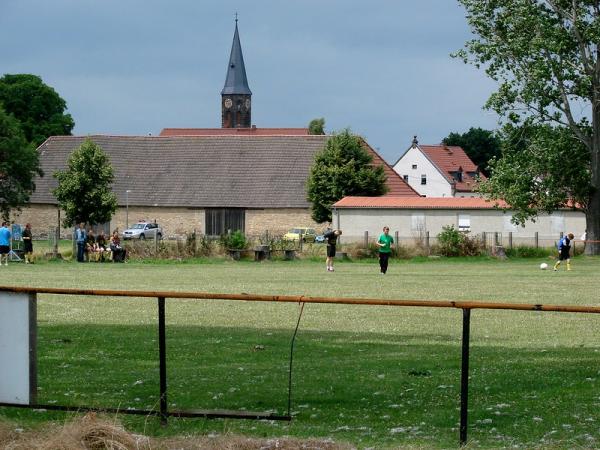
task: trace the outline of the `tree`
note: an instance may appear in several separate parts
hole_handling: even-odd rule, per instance
[[[503,199],[516,210],[512,220],[518,223],[523,223],[527,220],[536,216],[538,211],[553,212],[558,205],[562,205],[569,201],[586,209],[591,194],[590,173],[589,166],[590,162],[587,148],[575,138],[571,130],[565,127],[552,127],[548,125],[526,125],[518,127],[508,124],[503,129],[503,149],[501,158],[491,160],[492,177],[480,184],[477,189],[491,199]]]
[[[69,227],[77,223],[83,222],[93,224],[103,223],[109,221],[117,208],[117,198],[110,188],[114,178],[112,167],[109,159],[100,146],[94,143],[91,139],[87,138],[69,157],[67,170],[55,172],[54,176],[58,181],[58,187],[52,191],[58,201],[60,208],[65,211],[64,226]]]
[[[373,158],[364,148],[360,137],[354,135],[348,129],[328,139],[325,148],[320,152],[316,156],[308,178],[308,199],[312,205],[311,217],[318,223],[331,221],[332,217],[331,205],[343,197],[352,195],[361,196],[376,196],[384,194],[387,190],[385,173],[382,166],[372,166]]]
[[[0,80],[0,103],[8,113],[12,114],[20,123],[26,139],[37,147],[50,136],[57,135],[70,135],[75,123],[70,114],[65,114],[66,103],[54,89],[44,84],[40,77],[28,74],[6,74]]]
[[[467,132],[463,134],[452,132],[442,141],[445,145],[454,146],[460,146],[470,158],[486,176],[489,176],[488,163],[491,159],[500,155],[500,140],[496,134],[492,131],[471,127]]]
[[[573,139],[581,143],[587,151],[587,164],[579,168],[583,171],[589,170],[589,197],[580,205],[586,215],[588,238],[592,241],[586,247],[586,254],[600,254],[600,48],[600,0],[458,0],[466,9],[468,22],[476,38],[467,42],[464,49],[455,54],[466,62],[485,68],[487,75],[499,83],[499,89],[489,97],[486,106],[499,114],[509,122],[539,134],[534,140],[548,145],[545,135],[550,132],[545,128],[535,128],[541,124],[553,124],[569,130]],[[556,145],[545,146],[535,145],[528,148],[539,157],[521,160],[521,164],[534,165],[540,160],[551,161],[561,164],[572,155],[570,149]],[[550,207],[549,201],[536,201],[547,194],[537,189],[530,209],[521,209],[522,218],[535,216],[541,209]],[[553,196],[554,206],[550,210],[569,205],[572,199],[566,195],[561,198]],[[576,191],[568,179],[563,179],[565,193]],[[492,178],[501,174],[500,168],[508,170],[508,165],[498,166],[492,173]],[[505,185],[503,191],[514,191],[518,187]],[[524,177],[530,166],[521,170]],[[528,183],[520,183],[524,190]]]
[[[325,133],[324,129],[325,123],[325,119],[323,118],[317,118],[312,120],[311,120],[308,127],[310,136],[311,135],[324,135]]]
[[[17,120],[3,110],[0,105],[0,214],[3,220],[8,220],[11,209],[18,209],[29,201],[29,197],[35,189],[34,178],[37,174],[42,177],[43,173],[40,168],[38,154],[35,148],[27,142]]]

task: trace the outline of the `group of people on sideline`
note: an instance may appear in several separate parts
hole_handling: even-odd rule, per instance
[[[118,230],[114,230],[108,242],[102,229],[96,237],[92,229],[86,230],[84,223],[80,223],[78,228],[75,231],[75,239],[77,247],[77,262],[96,261],[103,261],[112,259],[113,262],[125,262],[126,256],[126,250],[121,245]]]

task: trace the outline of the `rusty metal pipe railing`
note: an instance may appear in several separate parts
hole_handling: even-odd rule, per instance
[[[253,301],[266,302],[340,304],[391,306],[453,308],[460,309],[489,309],[583,313],[593,313],[600,314],[600,306],[545,305],[541,304],[509,303],[474,301],[424,300],[403,300],[363,298],[333,297],[277,295],[247,294],[249,293],[233,294],[193,292],[163,291],[112,290],[98,289],[46,288],[13,286],[0,286],[0,291],[19,293],[37,293],[94,296],[127,297],[142,297],[217,300]]]

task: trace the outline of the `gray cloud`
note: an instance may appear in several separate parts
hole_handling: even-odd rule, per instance
[[[1,73],[35,73],[56,89],[65,100],[76,122],[75,133],[140,134],[157,133],[164,127],[220,127],[220,99],[234,27],[234,12],[239,11],[239,28],[250,86],[253,92],[253,122],[262,127],[303,127],[314,117],[325,117],[327,130],[337,130],[348,126],[365,137],[391,163],[409,146],[413,134],[418,134],[422,143],[437,143],[451,131],[465,131],[472,126],[495,128],[497,119],[480,108],[495,87],[481,72],[448,57],[470,37],[462,9],[454,1],[444,0],[358,2],[345,0],[285,2],[279,0],[218,2],[139,0],[52,0],[4,0],[0,5],[0,51]]]

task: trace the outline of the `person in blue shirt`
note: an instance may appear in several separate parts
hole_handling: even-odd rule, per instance
[[[75,234],[75,238],[77,246],[77,262],[84,262],[85,247],[87,238],[87,234],[85,230],[85,223],[80,223],[78,228],[76,229]]]
[[[558,268],[562,261],[566,261],[567,271],[571,271],[570,258],[571,242],[574,238],[573,232],[569,234],[560,239],[558,245],[559,257],[558,261],[554,264],[554,271],[558,271]]]
[[[5,260],[5,266],[8,266],[8,260],[10,249],[11,233],[8,227],[8,223],[3,220],[0,230],[0,266],[2,265],[2,261]]]

